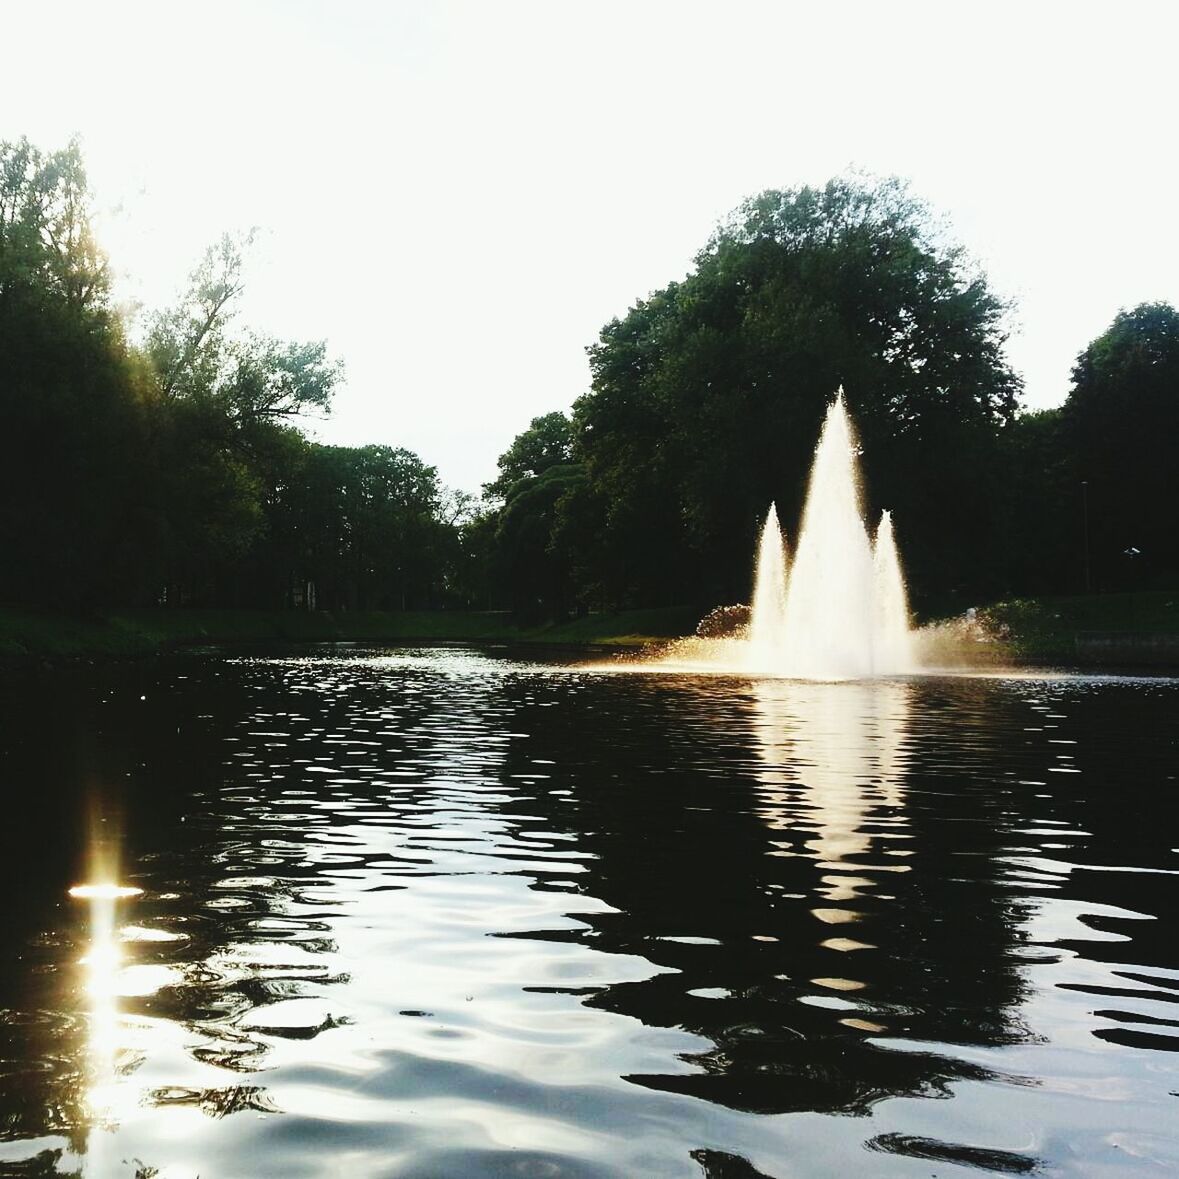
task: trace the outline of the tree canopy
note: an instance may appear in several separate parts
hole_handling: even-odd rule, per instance
[[[0,599],[88,610],[103,605],[159,602],[240,605],[320,604],[343,608],[419,605],[445,601],[456,558],[452,526],[444,517],[436,472],[406,450],[387,447],[335,448],[311,444],[296,427],[302,416],[327,412],[342,370],[322,341],[283,341],[251,331],[236,321],[252,235],[226,235],[207,250],[175,305],[151,316],[141,347],[128,342],[126,327],[110,304],[109,267],[91,231],[87,181],[78,144],[47,154],[23,141],[0,144],[0,411],[6,426],[0,437]]]
[[[497,460],[499,473],[496,479],[485,486],[485,493],[494,499],[503,500],[522,479],[539,477],[551,468],[571,461],[573,446],[572,424],[567,414],[557,411],[533,418],[528,428],[516,437],[508,449]]]
[[[590,352],[593,387],[574,407],[575,453],[584,463],[597,521],[595,545],[604,594],[617,601],[669,601],[694,586],[711,601],[746,597],[754,530],[772,499],[786,521],[796,521],[821,417],[836,388],[842,384],[863,436],[869,507],[894,507],[909,559],[929,579],[948,586],[985,581],[997,541],[998,438],[1015,416],[1019,384],[1003,357],[1005,307],[959,250],[943,243],[926,209],[896,180],[873,183],[851,176],[824,187],[765,192],[742,205],[711,237],[688,276],[639,302],[624,318],[608,323]]]
[[[1179,434],[1179,313],[1167,303],[1145,303],[1117,315],[1110,327],[1081,353],[1074,368],[1072,388],[1063,411],[1075,468],[1074,485],[1085,481],[1095,572],[1101,585],[1133,586],[1179,575],[1179,471],[1173,450]]]
[[[1170,448],[1179,429],[1179,314],[1164,302],[1126,310],[1079,355],[1068,400],[1060,410],[1020,412],[1019,383],[1004,357],[1006,305],[901,181],[844,176],[823,186],[767,191],[741,204],[701,248],[690,271],[604,325],[589,351],[591,386],[571,409],[536,416],[503,453],[482,501],[441,487],[434,467],[399,446],[325,447],[306,438],[301,423],[327,413],[343,372],[324,341],[287,341],[253,331],[238,318],[252,234],[222,236],[200,259],[175,305],[153,313],[137,336],[111,304],[109,265],[91,231],[88,182],[78,144],[47,153],[24,141],[0,144],[0,600],[87,610],[110,604],[298,605],[350,609],[460,604],[508,608],[530,620],[595,606],[686,605],[704,608],[748,599],[755,532],[771,499],[793,533],[822,416],[841,384],[862,436],[866,511],[890,507],[918,599],[969,604],[994,593],[1171,584],[1179,577],[1179,484]]]

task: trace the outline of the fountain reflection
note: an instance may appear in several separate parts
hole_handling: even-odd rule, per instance
[[[779,680],[753,681],[754,702],[753,728],[759,756],[760,814],[774,833],[776,854],[796,854],[796,844],[825,873],[823,895],[832,902],[851,902],[872,887],[865,871],[907,871],[906,864],[866,863],[875,831],[886,827],[893,840],[904,823],[902,785],[911,684],[891,681],[815,682]],[[855,920],[855,910],[848,908],[842,920]]]
[[[552,823],[572,823],[579,847],[589,854],[578,890],[605,903],[607,910],[586,916],[585,947],[613,954],[642,954],[659,972],[578,992],[586,1005],[699,1037],[670,1068],[629,1070],[626,1080],[650,1090],[688,1095],[731,1109],[761,1113],[816,1111],[864,1114],[886,1096],[945,1093],[955,1080],[994,1080],[989,1069],[938,1049],[946,1042],[999,1043],[1021,1033],[1009,1026],[1019,986],[1003,948],[1011,933],[991,888],[973,889],[976,948],[963,944],[953,898],[928,887],[944,866],[920,847],[910,799],[917,723],[926,681],[807,681],[689,676],[628,677],[594,698],[595,723],[613,734],[609,754],[588,759],[575,719],[519,699],[513,726],[529,735],[527,761],[508,756],[508,778],[517,783],[535,756],[561,768],[561,798],[545,788],[529,800]],[[653,732],[670,739],[652,762]]]

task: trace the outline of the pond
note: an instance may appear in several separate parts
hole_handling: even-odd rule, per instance
[[[1179,680],[946,676],[833,684],[576,667],[510,651],[331,649],[265,657],[209,655],[6,677],[0,748],[5,955],[0,970],[0,1175],[215,1177],[775,1177],[821,1175],[1171,1175],[1179,1173],[1179,834],[1174,821],[1179,755]],[[128,895],[70,896],[93,873],[96,851]]]

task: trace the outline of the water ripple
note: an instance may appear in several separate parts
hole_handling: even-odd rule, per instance
[[[11,705],[25,731],[73,725],[85,761],[45,754],[70,743],[11,744],[5,770],[56,798],[94,783],[120,784],[125,875],[143,894],[120,903],[110,1005],[98,1006],[77,965],[94,935],[77,903],[62,901],[72,862],[6,845],[23,896],[45,898],[10,916],[11,959],[0,977],[0,1169],[6,1173],[212,1175],[500,1176],[767,1176],[867,1169],[872,1173],[1170,1173],[1177,1151],[1160,1136],[1179,1090],[1179,963],[1168,920],[1179,900],[1179,856],[1152,814],[1173,780],[1177,684],[942,678],[828,685],[640,673],[619,676],[454,649],[159,663],[22,693]]]

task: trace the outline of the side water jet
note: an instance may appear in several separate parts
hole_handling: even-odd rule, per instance
[[[757,670],[772,671],[785,644],[786,626],[787,570],[785,543],[780,527],[775,505],[771,504],[760,538],[755,569],[755,587],[750,619],[748,641],[750,664]]]
[[[874,664],[880,673],[913,671],[917,665],[910,628],[907,594],[890,512],[884,510],[875,537],[873,557],[873,602],[874,606],[873,651]]]
[[[873,542],[864,523],[860,502],[857,450],[841,389],[827,413],[815,455],[794,559],[787,569],[784,545],[775,509],[771,506],[761,537],[745,663],[752,670],[810,679],[842,679],[906,673],[915,670],[905,588],[890,515],[884,512]]]

